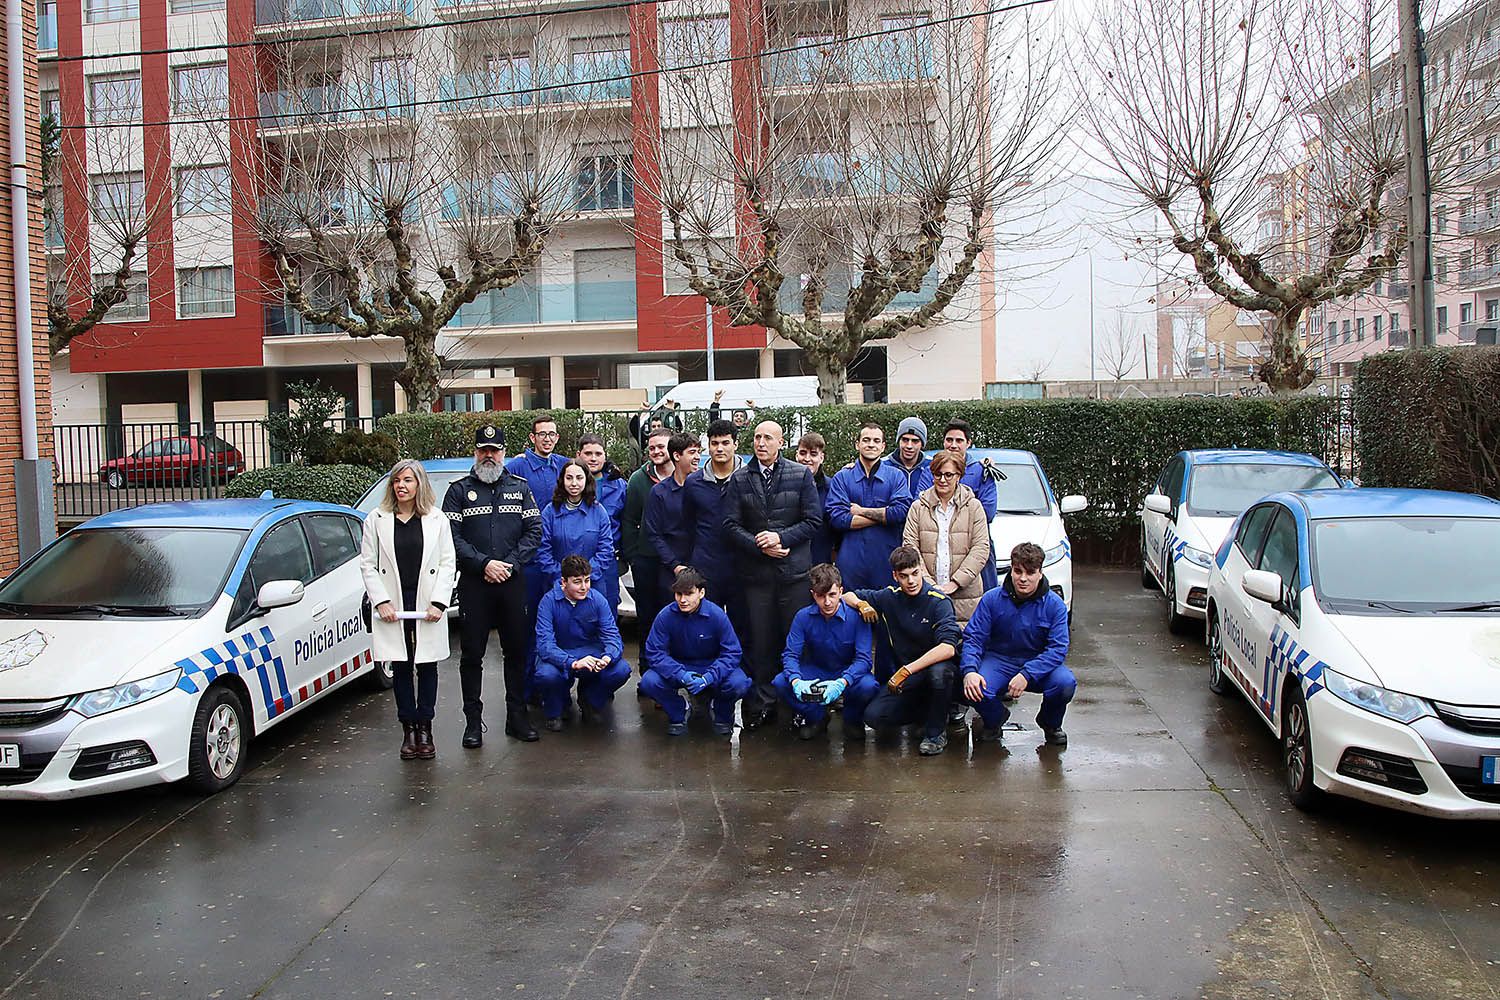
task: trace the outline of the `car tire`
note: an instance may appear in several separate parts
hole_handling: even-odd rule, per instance
[[[1166,599],[1166,621],[1168,630],[1171,634],[1183,636],[1187,635],[1189,631],[1190,619],[1177,611],[1177,602],[1175,576],[1175,572],[1169,568],[1166,573],[1163,593]]]
[[[1145,533],[1143,528],[1140,539],[1141,567],[1141,584],[1144,590],[1152,590],[1157,588],[1156,581],[1149,567]]]
[[[117,470],[111,470],[106,474],[105,481],[108,488],[114,490],[119,490],[125,488],[126,482],[124,474]]]
[[[392,689],[394,685],[394,669],[391,661],[373,661],[373,668],[368,678],[368,683],[370,688],[377,691],[383,691]]]
[[[235,783],[243,772],[246,763],[249,738],[248,716],[238,695],[228,687],[220,685],[209,689],[200,700],[193,722],[190,739],[188,785],[203,794],[214,794]]]
[[[1231,692],[1231,685],[1224,673],[1222,666],[1224,654],[1221,630],[1218,611],[1215,610],[1209,620],[1207,645],[1209,657],[1209,668],[1208,687],[1214,694],[1226,696]]]
[[[1324,794],[1315,786],[1309,715],[1305,699],[1299,686],[1295,681],[1288,686],[1282,710],[1281,745],[1285,787],[1289,801],[1300,810],[1311,810],[1317,806]]]

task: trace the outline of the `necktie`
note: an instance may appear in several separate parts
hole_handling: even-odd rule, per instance
[[[767,493],[769,495],[772,477],[774,470],[774,466],[763,466],[762,470],[764,486]]]

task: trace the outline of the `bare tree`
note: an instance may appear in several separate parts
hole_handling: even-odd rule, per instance
[[[1100,5],[1082,52],[1078,83],[1090,92],[1082,120],[1095,152],[1117,178],[1133,246],[1164,242],[1187,260],[1197,281],[1227,303],[1274,318],[1259,377],[1279,393],[1302,388],[1315,377],[1300,344],[1300,327],[1305,314],[1320,303],[1351,296],[1393,273],[1406,247],[1404,142],[1399,61],[1395,59],[1396,4],[1388,0],[1142,0],[1138,3]],[[1462,47],[1457,72],[1429,74],[1429,128],[1434,190],[1452,183],[1457,151],[1476,134],[1494,82],[1470,71],[1479,55],[1478,45]]]
[[[759,70],[721,63],[729,48],[727,21],[705,0],[685,0],[659,31],[660,94],[645,128],[651,154],[638,164],[637,192],[661,207],[662,227],[637,234],[646,245],[663,247],[669,277],[727,312],[731,325],[764,327],[801,348],[818,377],[821,402],[843,402],[847,368],[865,344],[938,323],[1010,222],[1025,216],[1019,207],[1047,167],[1058,142],[1056,68],[1048,23],[1031,14],[991,14],[975,0],[959,0],[887,15],[878,24],[854,22],[843,5],[787,7],[768,12]],[[742,106],[730,114],[731,78]]]
[[[1115,312],[1106,325],[1097,347],[1097,359],[1099,367],[1113,380],[1120,381],[1130,376],[1144,360],[1140,353],[1141,347],[1140,333],[1135,318],[1120,308]]]
[[[277,290],[302,323],[358,338],[393,337],[404,343],[405,365],[396,375],[412,410],[430,409],[439,397],[442,363],[436,346],[441,332],[481,296],[506,294],[536,302],[532,274],[555,227],[577,214],[575,143],[580,139],[585,109],[600,87],[621,87],[606,78],[618,65],[551,51],[558,46],[543,17],[513,14],[438,31],[401,31],[291,42],[275,51],[282,90],[263,96],[257,153],[266,183],[257,211],[261,236],[274,262]]]

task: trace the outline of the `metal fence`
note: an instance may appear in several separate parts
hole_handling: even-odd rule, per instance
[[[1360,474],[1357,432],[1354,409],[1354,400],[1346,395],[1332,399],[1324,432],[1322,457],[1336,473],[1345,478],[1358,481]]]

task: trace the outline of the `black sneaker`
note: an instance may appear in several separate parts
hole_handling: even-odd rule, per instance
[[[746,714],[743,719],[743,724],[746,731],[751,732],[776,722],[776,713],[771,710],[762,710]]]
[[[843,728],[843,732],[845,740],[864,742],[866,739],[866,727],[862,722],[857,724],[845,724]]]
[[[1001,743],[1003,740],[1003,730],[1001,726],[994,727],[982,727],[976,734],[975,738],[977,743]]]
[[[823,732],[826,726],[826,719],[820,722],[811,722],[798,715],[795,721],[798,737],[802,740],[810,740],[815,738]]]
[[[682,722],[669,722],[667,726],[667,734],[674,737],[683,736],[687,734],[688,729],[686,720]]]
[[[1058,728],[1056,729],[1044,730],[1044,740],[1045,744],[1054,746],[1065,747],[1069,744],[1067,735],[1063,729]]]
[[[958,706],[950,709],[948,720],[948,727],[951,729],[961,728],[966,724],[967,720],[968,708],[965,706]]]
[[[525,716],[517,714],[507,717],[505,728],[506,735],[523,742],[537,742],[540,737],[538,732]]]
[[[712,724],[712,731],[717,735],[721,737],[729,737],[733,735],[735,727],[733,721],[725,722],[715,720]]]
[[[946,734],[942,733],[938,735],[924,738],[919,745],[919,754],[923,756],[934,756],[943,753],[946,748],[948,741]]]

